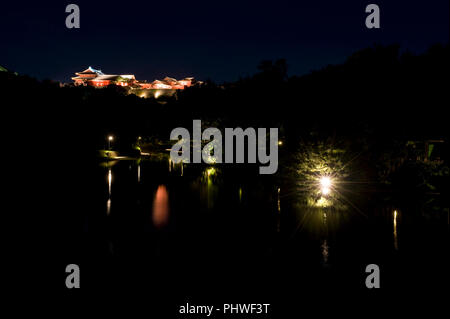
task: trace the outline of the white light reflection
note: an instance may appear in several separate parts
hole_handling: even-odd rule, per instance
[[[112,170],[110,167],[108,170],[108,178],[107,176],[108,182],[108,198],[106,206],[106,212],[108,216],[110,215],[111,207],[111,199],[112,181]]]
[[[108,170],[108,192],[109,196],[111,196],[111,192],[112,180],[112,171],[110,167]]]
[[[140,164],[138,164],[137,171],[137,177],[139,183],[141,180],[141,169]]]
[[[281,229],[280,224],[281,226],[280,215],[281,211],[280,194],[280,188],[277,188],[277,223],[276,228],[277,232],[280,232]]]
[[[279,214],[281,210],[280,199],[280,188],[278,188],[277,191],[277,211]]]
[[[397,225],[397,220],[398,214],[397,210],[394,210],[393,215],[393,228],[394,242],[394,246],[395,250],[398,250],[398,242]]]
[[[107,210],[106,212],[108,216],[110,215],[111,207],[111,201],[110,197],[107,201]]]

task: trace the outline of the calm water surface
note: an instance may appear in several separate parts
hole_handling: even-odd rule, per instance
[[[234,284],[245,290],[246,285],[264,290],[265,286],[283,284],[336,287],[342,286],[364,288],[365,266],[372,263],[378,264],[383,270],[383,285],[395,288],[411,286],[411,278],[418,274],[412,282],[431,285],[435,279],[433,275],[440,266],[448,268],[449,228],[448,208],[440,206],[438,197],[418,200],[413,196],[404,196],[381,200],[379,193],[359,191],[357,186],[346,199],[349,203],[345,209],[303,207],[297,192],[272,177],[258,175],[252,170],[236,167],[175,165],[168,160],[155,161],[119,161],[101,164],[95,177],[96,203],[87,214],[84,229],[88,237],[86,253],[91,263],[106,264],[111,261],[119,265],[111,271],[109,279],[125,268],[128,273],[124,281],[136,276],[145,281],[151,281],[170,272],[173,281],[209,286],[222,287]]]

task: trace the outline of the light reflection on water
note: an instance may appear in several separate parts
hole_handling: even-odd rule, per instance
[[[139,183],[141,180],[141,166],[142,165],[138,164],[137,169],[137,177]]]
[[[280,195],[281,191],[280,187],[277,187],[277,208],[276,225],[276,232],[279,233],[280,233],[281,229],[281,202]]]
[[[180,176],[183,176],[184,174],[184,164],[182,161],[179,163],[177,163],[177,164],[172,161],[170,157],[168,159],[168,172],[171,173],[173,172],[174,173],[178,171],[179,171]]]
[[[207,218],[213,220],[215,212],[225,212],[220,216],[230,225],[243,225],[242,220],[252,218],[250,222],[245,220],[247,227],[243,232],[261,231],[268,239],[267,232],[272,231],[275,238],[284,244],[285,237],[288,241],[294,239],[303,245],[300,250],[294,250],[293,253],[304,254],[298,251],[305,248],[308,257],[313,257],[316,263],[326,267],[335,266],[344,258],[361,258],[352,254],[367,243],[375,247],[392,251],[392,247],[399,250],[398,224],[407,225],[411,216],[405,206],[396,209],[392,206],[381,206],[375,209],[368,220],[350,209],[344,210],[334,207],[311,207],[303,202],[297,206],[289,195],[289,187],[272,185],[261,191],[243,177],[237,174],[231,178],[227,177],[227,168],[218,165],[196,168],[188,165],[183,177],[183,165],[165,160],[157,164],[147,162],[137,163],[137,172],[128,170],[128,163],[114,166],[114,173],[110,167],[101,171],[102,207],[106,204],[106,214],[111,215],[112,197],[112,182],[114,177],[115,194],[114,221],[120,230],[122,218],[129,218],[132,229],[137,229],[132,212],[142,210],[145,214],[147,222],[151,227],[161,228],[177,220],[182,215],[189,224],[191,218],[196,218],[195,211],[211,211]],[[409,243],[404,226],[400,227],[402,251],[407,251]],[[351,231],[343,248],[337,238],[347,231]],[[377,237],[365,236],[364,231],[372,229]],[[266,208],[272,215],[264,221]],[[443,222],[448,223],[448,215],[445,211]],[[352,252],[345,255],[341,251],[350,252],[350,247],[355,247]],[[210,227],[216,227],[223,224],[219,222]],[[382,218],[383,223],[378,223],[377,218]],[[180,223],[175,225],[181,228],[185,225]],[[205,222],[205,229],[211,225]],[[109,191],[106,197],[105,188]],[[281,187],[284,191],[281,197]],[[131,206],[137,202],[136,207]],[[184,206],[180,204],[180,198]]]
[[[324,239],[321,246],[322,252],[323,264],[326,266],[328,264],[329,248],[328,244],[326,239]]]
[[[112,170],[110,167],[108,170],[108,193],[110,197],[111,195],[112,179]]]
[[[279,214],[281,213],[281,209],[280,194],[280,188],[277,188],[277,213]]]
[[[154,225],[158,228],[164,226],[168,223],[169,215],[169,195],[167,189],[165,185],[160,185],[157,189],[154,197],[153,206],[153,211],[152,220]]]
[[[329,233],[328,230],[327,213],[325,212],[323,212],[323,222],[325,237],[322,242],[321,248],[322,250],[322,256],[323,260],[322,261],[324,266],[326,266],[328,265],[329,247],[327,242],[328,234]]]
[[[335,265],[335,258],[330,263],[330,255],[336,248],[336,235],[343,229],[347,228],[349,212],[345,210],[335,209],[331,207],[324,208],[312,207],[302,204],[294,205],[294,209],[289,212],[295,216],[295,222],[284,226],[283,230],[289,229],[291,240],[304,240],[314,246],[314,250],[320,260],[316,259],[324,269],[328,268]],[[310,257],[316,258],[313,253]],[[288,210],[284,209],[283,214]],[[357,237],[354,242],[357,243]]]
[[[108,182],[108,197],[106,205],[106,213],[109,217],[111,210],[111,202],[112,184],[112,169],[110,166],[108,169],[108,174],[107,178]]]
[[[112,199],[108,198],[107,203],[107,215],[110,215],[111,207],[111,200]]]
[[[395,250],[398,250],[398,238],[397,227],[397,223],[398,211],[396,210],[394,210],[393,215],[393,228],[394,242],[394,246]]]
[[[239,187],[238,193],[239,197],[239,203],[242,203],[242,187]]]
[[[200,197],[202,203],[206,204],[206,209],[210,210],[214,208],[219,195],[220,190],[223,186],[221,182],[221,176],[222,172],[221,169],[213,166],[210,166],[205,168],[201,171],[201,175],[193,181],[192,186],[197,190]],[[242,190],[240,187],[239,192],[239,203],[242,199]]]

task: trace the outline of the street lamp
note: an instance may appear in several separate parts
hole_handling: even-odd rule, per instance
[[[108,150],[112,149],[111,148],[111,142],[113,141],[114,137],[111,135],[109,135],[108,138]]]

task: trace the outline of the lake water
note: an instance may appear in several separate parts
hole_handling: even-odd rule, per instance
[[[274,296],[288,292],[286,286],[298,291],[306,287],[313,289],[344,289],[357,291],[365,288],[365,267],[369,264],[380,265],[382,287],[406,291],[419,287],[433,287],[448,270],[449,236],[449,221],[448,208],[441,206],[439,197],[420,197],[409,195],[382,194],[372,189],[368,191],[355,186],[344,199],[348,204],[346,209],[302,207],[297,190],[273,176],[257,175],[257,168],[233,166],[175,165],[168,160],[152,161],[122,161],[102,163],[92,181],[97,192],[95,203],[86,214],[84,229],[86,238],[82,255],[90,270],[86,280],[88,286],[109,285],[113,287],[119,281],[125,285],[145,285],[176,289],[180,296],[200,291],[203,296],[231,290],[234,296],[247,293]]]

